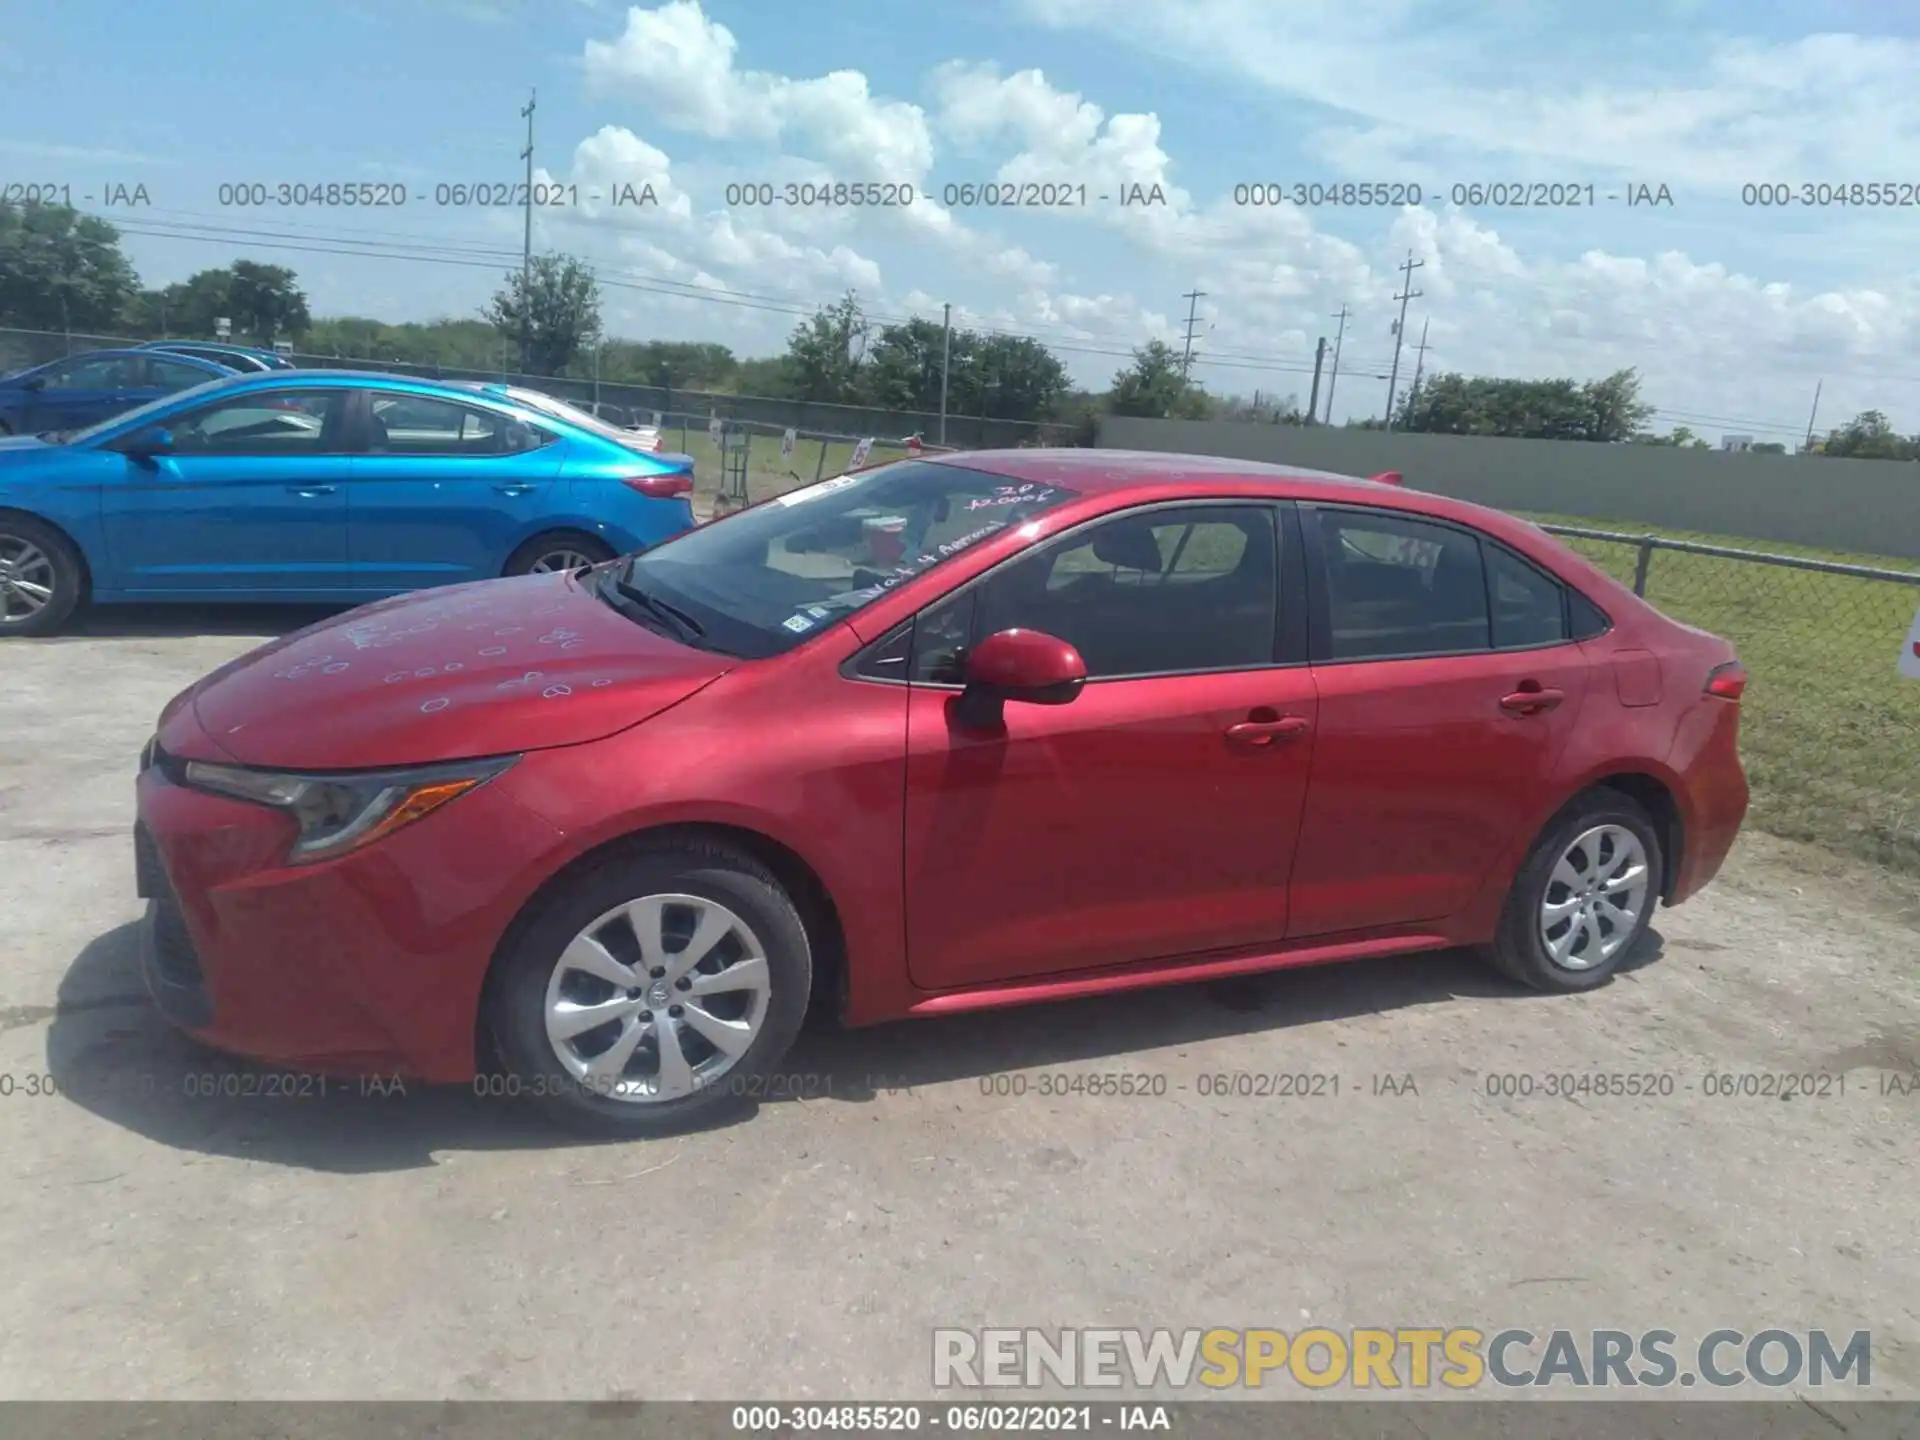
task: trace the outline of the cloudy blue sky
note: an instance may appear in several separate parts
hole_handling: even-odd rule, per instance
[[[415,320],[476,311],[520,249],[520,212],[436,206],[435,186],[518,177],[522,103],[537,88],[536,164],[542,177],[580,187],[580,203],[541,212],[534,243],[587,256],[607,283],[609,328],[618,336],[714,339],[749,354],[776,350],[798,314],[851,288],[878,319],[954,308],[962,322],[1045,339],[1084,381],[1102,383],[1134,344],[1183,334],[1187,290],[1201,290],[1197,372],[1217,392],[1307,394],[1315,342],[1349,308],[1336,415],[1379,413],[1403,259],[1417,257],[1409,340],[1428,327],[1427,370],[1589,377],[1637,365],[1665,424],[1787,440],[1803,429],[1819,381],[1822,426],[1872,406],[1919,431],[1920,10],[1855,0],[1618,0],[1607,6],[1528,0],[989,0],[942,6],[898,0],[682,0],[628,8],[603,0],[345,0],[299,11],[233,0],[68,1],[13,9],[0,59],[0,184],[65,184],[99,202],[112,184],[145,185],[150,207],[108,210],[150,284],[246,254],[296,267],[316,311]],[[222,206],[222,184],[382,180],[407,186],[407,204],[375,212]],[[917,202],[888,212],[727,205],[728,184],[824,180],[911,184]],[[1233,203],[1236,184],[1418,184],[1421,207],[1249,207]],[[1089,204],[1040,214],[941,204],[946,185],[994,178],[1086,185]],[[1742,203],[1743,184],[1904,184],[1908,208],[1756,208]],[[1593,206],[1539,210],[1451,204],[1456,184],[1534,181],[1594,189]],[[612,209],[589,194],[651,183],[657,207]],[[1165,205],[1122,208],[1119,192],[1159,185]],[[1625,195],[1666,185],[1671,205],[1628,206]]]

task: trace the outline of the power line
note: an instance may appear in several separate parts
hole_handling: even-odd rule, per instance
[[[243,242],[254,247],[308,253],[404,260],[463,268],[497,270],[515,254],[499,247],[431,241],[418,244],[355,239],[343,234],[311,236],[279,230],[167,221],[115,222],[123,233],[151,238]],[[807,318],[825,301],[789,299],[715,285],[679,281],[648,272],[603,267],[595,263],[596,279],[610,288],[726,305],[742,309]],[[1312,364],[1252,353],[1222,352],[1206,361],[1217,368],[1265,373],[1311,374]],[[1024,330],[1012,330],[983,324],[975,327],[978,334],[1029,340],[1069,353],[1132,359],[1134,350],[1050,338]],[[899,324],[918,317],[904,313],[875,311],[868,317],[883,324]]]
[[[157,239],[189,240],[202,244],[226,242],[293,252],[408,261],[498,273],[524,258],[524,251],[463,239],[448,239],[407,231],[336,227],[270,228],[266,225],[240,226],[208,221],[201,212],[166,210],[136,221],[96,214],[123,233]],[[597,280],[612,290],[729,306],[736,309],[805,318],[826,302],[792,291],[781,294],[679,280],[654,272],[593,262]],[[1131,360],[1136,352],[1116,341],[1104,343],[1083,329],[1039,323],[1018,330],[980,323],[972,327],[982,335],[1031,340],[1068,354]],[[1234,351],[1209,352],[1204,363],[1222,371],[1311,376],[1312,359]],[[1722,425],[1742,430],[1800,436],[1804,426],[1657,408],[1654,416],[1677,423]],[[1393,380],[1400,347],[1392,361],[1347,362],[1336,340],[1333,374],[1345,367],[1366,378]],[[900,324],[921,316],[876,311],[869,317],[881,324]],[[1919,377],[1870,374],[1866,378],[1890,381],[1914,381]],[[1344,303],[1335,318],[1352,317],[1351,308]],[[1048,331],[1073,335],[1073,339],[1051,339]]]

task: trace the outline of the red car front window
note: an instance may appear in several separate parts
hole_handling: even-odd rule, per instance
[[[988,538],[1071,500],[1077,493],[1055,483],[1022,481],[946,463],[905,460],[803,488],[689,533],[637,557],[627,580],[699,619],[712,646],[747,658],[778,653]]]

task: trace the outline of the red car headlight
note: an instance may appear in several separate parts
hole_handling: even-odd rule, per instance
[[[183,782],[190,787],[284,811],[295,819],[300,833],[288,857],[297,863],[332,858],[369,844],[434,811],[508,769],[518,757],[507,757],[386,771],[326,775],[266,771],[192,760],[184,766]]]

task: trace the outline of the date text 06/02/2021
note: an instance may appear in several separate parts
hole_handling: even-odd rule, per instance
[[[595,185],[554,182],[455,181],[410,187],[402,181],[251,181],[222,182],[216,189],[215,203],[223,208],[260,209],[295,208],[356,209],[393,209],[416,205],[438,208],[572,208],[587,204],[619,209],[656,209],[663,202],[653,183],[643,180],[617,180]]]
[[[1450,204],[1458,208],[1541,209],[1590,209],[1605,205],[1627,208],[1672,208],[1675,202],[1670,186],[1660,182],[1620,182],[1604,185],[1581,181],[1476,180],[1429,188],[1416,181],[1388,182],[1244,182],[1232,186],[1231,201],[1237,208],[1398,208]]]

